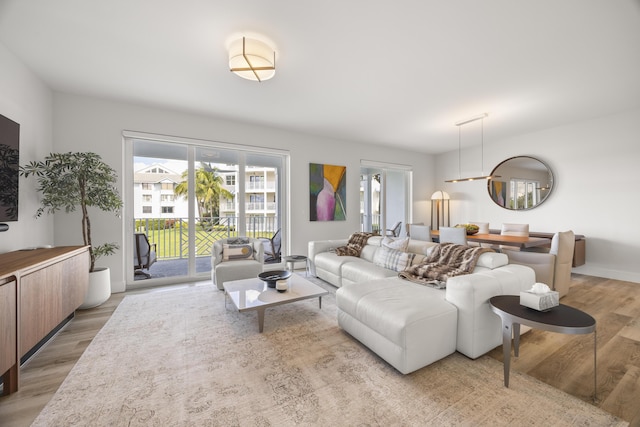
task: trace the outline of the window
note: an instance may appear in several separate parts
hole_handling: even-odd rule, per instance
[[[161,183],[161,189],[164,190],[168,190],[173,191],[174,189],[175,184],[173,183]]]
[[[143,190],[152,190],[153,188],[153,184],[149,183],[142,183],[141,185]]]
[[[151,214],[152,212],[152,207],[150,206],[142,206],[142,212],[145,214]]]
[[[171,202],[175,201],[175,196],[171,194],[165,194],[161,195],[161,201],[164,202]]]
[[[165,214],[173,214],[174,210],[174,207],[172,206],[163,206],[161,210],[162,213]]]
[[[152,200],[152,195],[151,195],[146,194],[142,196],[142,200],[145,202],[151,202]]]
[[[523,179],[511,179],[510,183],[511,187],[510,189],[509,206],[512,209],[529,209],[539,203],[540,193],[539,191],[540,185],[538,181],[534,181]]]
[[[231,186],[235,186],[236,184],[236,176],[234,175],[227,175],[226,178],[226,185]]]

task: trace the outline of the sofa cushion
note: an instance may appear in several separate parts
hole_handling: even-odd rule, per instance
[[[401,237],[395,238],[386,236],[382,241],[382,246],[387,248],[401,251],[406,252],[408,247],[409,239],[408,237],[400,238]]]
[[[372,350],[402,373],[407,374],[432,363],[454,352],[456,345],[457,311],[455,307],[443,300],[443,292],[410,283],[405,283],[397,278],[370,281],[366,286],[358,284],[347,285],[336,291],[336,301],[338,308],[338,324],[346,331]]]
[[[423,319],[427,320],[426,324],[421,324],[423,334],[429,325],[438,330],[442,330],[455,341],[457,318],[457,312],[456,307],[446,301],[444,292],[394,278],[377,280],[370,282],[365,287],[358,284],[345,286],[336,292],[336,301],[339,309],[349,314],[370,328],[394,343],[404,347],[409,341],[406,332],[409,325],[415,325]],[[439,324],[438,320],[442,315],[448,318],[447,325]],[[421,342],[418,329],[417,336],[412,338]],[[450,354],[455,348],[455,342],[451,346]]]
[[[415,254],[393,249],[386,247],[382,247],[377,250],[374,259],[374,264],[381,267],[396,271],[403,271],[407,266],[411,265]]]
[[[365,261],[361,261],[357,262],[352,262],[343,264],[341,270],[341,286],[350,283],[360,283],[383,278],[392,278],[397,276],[397,272]]]
[[[376,251],[381,247],[378,245],[366,244],[363,248],[360,254],[360,258],[369,262],[372,263],[375,256]]]
[[[477,261],[476,266],[492,269],[504,266],[508,264],[509,260],[508,256],[504,253],[490,252],[485,253],[481,254]]]
[[[314,261],[317,269],[325,270],[335,275],[340,276],[343,264],[353,262],[365,262],[360,260],[360,258],[351,256],[339,256],[332,252],[323,252],[316,255]]]
[[[424,255],[428,249],[433,247],[437,245],[437,243],[430,241],[424,241],[420,240],[410,239],[407,246],[407,251],[410,252]]]

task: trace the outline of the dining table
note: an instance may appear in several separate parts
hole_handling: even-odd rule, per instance
[[[549,245],[551,242],[551,238],[541,237],[517,236],[513,236],[490,233],[484,234],[475,233],[477,234],[466,235],[467,241],[471,241],[479,243],[484,243],[496,245],[502,245],[519,247],[521,249],[531,248],[532,247]],[[436,242],[439,238],[439,230],[431,230],[431,238]]]

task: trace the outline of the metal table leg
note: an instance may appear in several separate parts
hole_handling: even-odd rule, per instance
[[[503,329],[502,333],[503,337],[503,354],[504,376],[504,382],[505,388],[509,386],[510,357],[511,353],[512,324],[503,318]]]

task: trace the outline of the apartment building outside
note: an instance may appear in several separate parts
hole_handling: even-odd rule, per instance
[[[188,216],[188,205],[186,199],[176,196],[174,192],[175,187],[183,180],[181,174],[171,170],[160,164],[154,164],[134,173],[134,217],[137,219],[162,219],[185,218]]]
[[[160,164],[154,164],[134,172],[134,215],[136,219],[175,219],[188,217],[188,203],[186,198],[174,194],[175,187],[183,180],[182,174],[172,170]],[[244,182],[244,206],[248,227],[263,231],[273,230],[276,223],[277,207],[276,203],[277,191],[277,176],[275,168],[263,167],[253,167],[248,166],[245,171]],[[235,227],[240,210],[240,202],[237,198],[240,182],[236,165],[225,165],[218,168],[217,174],[223,178],[223,187],[233,195],[231,199],[221,196],[219,218],[220,222]]]

